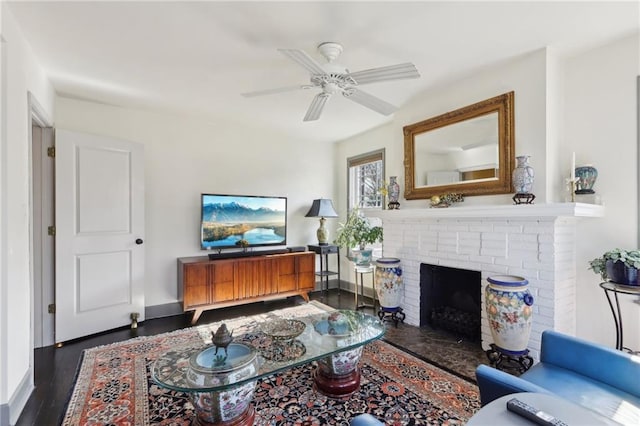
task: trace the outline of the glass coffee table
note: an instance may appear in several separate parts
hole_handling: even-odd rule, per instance
[[[252,330],[240,336],[233,336],[233,342],[224,341],[217,346],[205,341],[201,348],[176,348],[160,356],[152,366],[152,379],[161,387],[187,393],[195,408],[196,414],[195,424],[206,425],[252,425],[255,417],[255,412],[251,403],[257,380],[313,361],[317,363],[314,373],[313,387],[319,392],[330,397],[346,399],[360,387],[360,372],[358,366],[364,345],[383,336],[385,329],[384,324],[377,318],[359,311],[340,310],[325,313],[266,322],[258,325]],[[213,342],[221,342],[219,334],[212,333]]]

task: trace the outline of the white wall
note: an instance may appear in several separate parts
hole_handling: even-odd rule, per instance
[[[56,98],[56,125],[60,128],[114,137],[142,143],[145,147],[146,230],[145,235],[146,264],[145,277],[145,306],[153,306],[177,301],[177,257],[207,255],[199,249],[200,194],[208,192],[248,195],[271,195],[288,197],[288,216],[287,245],[305,245],[316,242],[317,219],[304,218],[314,198],[333,198],[333,145],[320,146],[282,134],[268,133],[263,130],[232,123],[208,123],[202,120],[115,107],[64,98]]]
[[[597,286],[601,279],[588,269],[588,261],[613,248],[638,248],[638,195],[637,78],[640,73],[640,45],[638,34],[577,56],[566,61],[564,69],[565,102],[564,115],[565,131],[563,139],[576,153],[576,165],[592,164],[598,169],[599,175],[594,188],[602,197],[606,208],[605,217],[592,220],[584,220],[578,230],[577,249],[577,298],[578,306],[577,331],[579,335],[587,336],[610,345],[615,345],[615,328],[603,291]],[[637,298],[621,295],[620,300],[624,316],[624,341],[626,346],[640,350],[640,311]]]
[[[582,219],[578,225],[578,247],[576,269],[578,279],[577,308],[577,335],[613,346],[616,342],[612,318],[604,295],[597,285],[598,277],[588,270],[588,261],[608,249],[616,247],[637,248],[638,218],[637,175],[638,171],[636,87],[639,59],[638,35],[634,35],[567,60],[560,60],[554,52],[542,49],[479,72],[464,80],[423,93],[396,113],[393,121],[383,126],[339,143],[336,154],[340,200],[346,199],[346,158],[375,149],[386,148],[386,176],[398,175],[403,193],[404,187],[403,142],[402,127],[511,90],[515,90],[515,133],[516,155],[529,154],[536,174],[534,190],[537,204],[563,201],[563,181],[569,175],[571,152],[575,150],[578,164],[594,163],[600,174],[595,188],[602,196],[606,204],[605,219]],[[640,311],[631,296],[621,301],[625,317],[625,345],[640,350]],[[511,204],[511,194],[502,195],[467,197],[461,206],[475,204]],[[427,208],[427,200],[401,200],[401,208]]]
[[[338,199],[346,202],[346,158],[376,149],[385,148],[385,176],[397,176],[401,189],[401,208],[426,208],[429,204],[427,200],[405,200],[402,195],[404,191],[404,146],[403,127],[449,111],[457,109],[509,91],[515,91],[515,155],[531,155],[531,164],[535,169],[538,181],[544,182],[546,145],[545,138],[545,72],[547,59],[546,50],[537,50],[508,63],[503,63],[494,68],[482,70],[470,77],[447,87],[439,87],[416,96],[413,100],[396,112],[391,122],[352,138],[337,143],[336,162],[338,177]],[[464,204],[500,204],[511,203],[511,194],[465,198]],[[547,197],[545,186],[538,183],[533,188],[539,203],[544,201]],[[341,204],[337,207],[342,221],[346,215],[346,204]],[[349,263],[344,259],[342,266],[348,271]]]
[[[0,118],[1,137],[0,164],[0,350],[0,421],[15,422],[33,386],[33,373],[32,293],[30,254],[30,173],[31,169],[29,136],[31,120],[27,99],[30,91],[49,116],[53,116],[53,89],[19,30],[11,13],[3,1],[1,6],[2,62],[0,72],[2,104]]]

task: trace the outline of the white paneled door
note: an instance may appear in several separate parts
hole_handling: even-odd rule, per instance
[[[56,304],[55,341],[62,342],[129,324],[132,312],[139,314],[139,321],[144,320],[144,154],[142,144],[105,137],[56,129],[55,189],[56,193],[55,217],[56,227],[56,279],[55,300]]]

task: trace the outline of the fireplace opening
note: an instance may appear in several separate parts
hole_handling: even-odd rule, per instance
[[[460,337],[475,341],[480,341],[481,335],[481,273],[476,271],[460,269],[428,264],[420,264],[420,285],[421,291],[420,326],[428,325],[435,329],[441,329],[455,334]]]

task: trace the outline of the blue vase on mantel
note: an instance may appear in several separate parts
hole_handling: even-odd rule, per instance
[[[593,187],[598,176],[598,172],[596,168],[590,165],[586,165],[584,166],[576,167],[575,169],[576,187],[575,194],[595,194]]]

